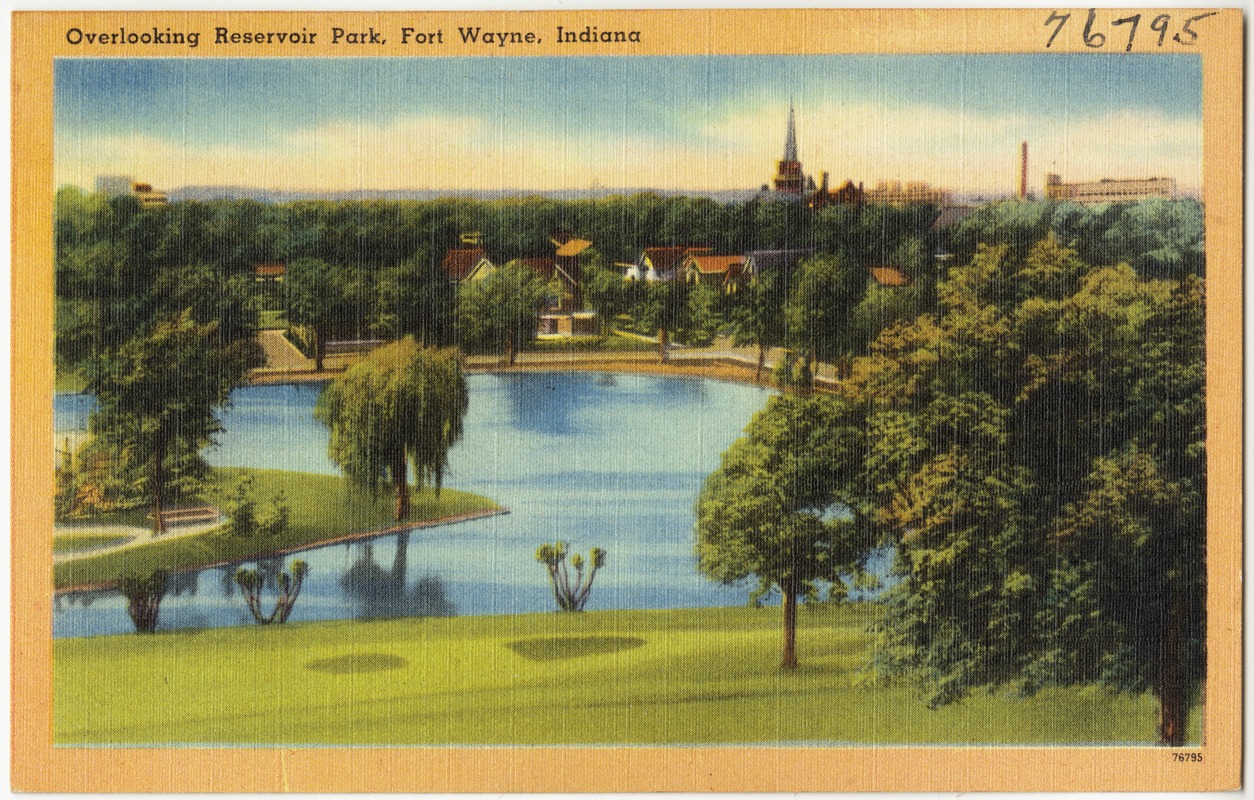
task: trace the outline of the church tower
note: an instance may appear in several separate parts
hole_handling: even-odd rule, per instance
[[[774,180],[774,188],[776,192],[799,196],[805,191],[805,181],[798,155],[796,135],[795,114],[793,104],[790,100],[786,137],[783,158],[777,162],[777,173]]]

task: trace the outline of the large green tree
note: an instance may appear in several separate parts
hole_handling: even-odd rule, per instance
[[[162,511],[166,508],[171,470],[181,478],[196,477],[205,469],[198,453],[221,428],[216,411],[227,403],[230,391],[241,383],[254,357],[250,340],[238,340],[222,346],[217,322],[197,323],[189,309],[178,315],[162,316],[149,328],[106,352],[89,386],[99,405],[90,418],[89,427],[94,439],[91,445],[109,454],[115,474],[127,475],[148,500],[152,511],[154,533],[165,531]]]
[[[781,667],[797,668],[796,644],[797,600],[814,592],[816,580],[830,583],[832,599],[843,596],[842,576],[856,571],[873,544],[863,492],[861,455],[867,441],[858,404],[827,396],[804,398],[785,396],[772,398],[767,407],[755,416],[744,433],[722,456],[720,467],[707,478],[697,503],[697,552],[699,568],[709,578],[730,584],[752,576],[759,580],[759,594],[776,587],[783,596],[783,643]]]
[[[457,350],[422,347],[410,336],[376,349],[326,386],[315,405],[315,417],[330,429],[329,455],[354,484],[375,492],[386,479],[396,491],[396,520],[404,521],[410,512],[410,469],[412,465],[415,485],[441,487],[449,450],[461,439],[463,418],[468,406],[468,393]]]
[[[1045,686],[1100,682],[1120,691],[1153,691],[1160,703],[1160,737],[1165,744],[1181,744],[1190,703],[1195,701],[1205,673],[1205,493],[1204,318],[1200,280],[1146,280],[1127,266],[1091,267],[1051,234],[1020,257],[1010,246],[979,247],[969,262],[956,266],[938,286],[938,311],[885,329],[854,369],[850,385],[869,405],[865,474],[876,496],[877,521],[897,541],[899,583],[890,591],[878,659],[884,669],[920,676],[934,705],[957,700],[978,686],[1005,687],[1028,693]]]
[[[322,371],[324,362],[326,341],[335,333],[350,328],[354,318],[347,277],[343,271],[317,258],[299,258],[289,264],[284,283],[287,300],[286,316],[291,322],[309,329],[316,371]]]
[[[864,294],[868,279],[865,270],[843,255],[819,254],[807,259],[800,264],[791,284],[784,315],[786,341],[794,348],[803,352],[813,365],[814,360],[841,365],[859,350],[852,334],[851,318],[853,310]]]
[[[470,349],[489,350],[499,352],[504,363],[514,365],[518,351],[535,337],[541,308],[560,292],[560,287],[519,261],[510,261],[495,270],[485,278],[461,287],[458,299],[458,328],[461,345]]]

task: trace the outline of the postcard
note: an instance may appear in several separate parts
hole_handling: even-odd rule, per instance
[[[557,10],[526,12],[17,12],[13,18],[12,785],[22,791],[344,792],[1230,790],[1241,784],[1242,12],[1229,9],[1040,9]]]

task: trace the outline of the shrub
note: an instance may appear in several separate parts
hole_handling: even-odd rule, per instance
[[[290,521],[290,506],[283,491],[279,490],[274,496],[266,513],[257,520],[258,531],[264,536],[278,538],[287,533]]]
[[[276,579],[278,584],[279,594],[274,610],[267,616],[263,615],[261,609],[261,593],[265,581],[264,577],[258,570],[241,567],[236,571],[235,580],[243,592],[249,609],[255,621],[259,624],[282,623],[286,622],[300,593],[304,577],[308,571],[308,566],[305,561],[297,559],[292,562],[290,573],[281,571]]]
[[[238,482],[234,491],[228,501],[227,508],[228,522],[227,529],[231,535],[242,537],[250,537],[257,531],[257,522],[255,510],[255,502],[251,495],[253,480],[251,476],[246,475]]]
[[[148,574],[120,576],[117,583],[118,590],[128,601],[128,613],[136,628],[137,633],[150,633],[154,631],[157,624],[160,603],[166,593],[168,585],[168,573],[163,570],[156,570]]]
[[[564,611],[581,611],[585,606],[592,587],[595,574],[605,564],[605,551],[596,547],[591,548],[588,561],[590,568],[585,578],[584,572],[585,562],[582,556],[576,552],[569,561],[575,572],[573,584],[566,564],[568,544],[560,540],[552,544],[544,544],[536,550],[536,559],[548,568],[551,584],[559,610]]]

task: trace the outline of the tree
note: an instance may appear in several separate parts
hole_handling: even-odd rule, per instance
[[[898,583],[890,590],[876,658],[881,669],[919,676],[933,706],[958,700],[977,687],[1001,687],[1028,694],[1044,686],[1101,683],[1117,691],[1151,691],[1159,698],[1161,742],[1181,745],[1189,708],[1205,676],[1205,328],[1200,279],[1145,280],[1127,266],[1091,267],[1051,234],[1021,256],[1008,246],[978,246],[970,262],[954,267],[938,287],[938,312],[887,327],[855,367],[847,389],[871,404],[864,466],[877,506],[876,521],[896,539]]]
[[[169,575],[163,570],[156,570],[145,574],[120,576],[117,582],[118,591],[128,600],[127,611],[138,633],[153,633],[157,624],[160,604],[167,591]]]
[[[463,418],[468,406],[467,389],[457,350],[421,347],[409,336],[375,350],[325,387],[315,406],[315,417],[330,429],[329,456],[355,484],[375,492],[386,478],[396,491],[396,521],[407,520],[410,507],[408,472],[412,465],[416,485],[441,487],[449,450],[461,439]]]
[[[288,620],[302,587],[304,577],[308,572],[308,564],[304,561],[296,558],[291,565],[290,572],[279,572],[275,579],[278,591],[275,607],[269,615],[264,615],[261,610],[261,592],[264,587],[265,577],[259,570],[240,566],[233,577],[245,596],[246,603],[256,623],[263,625],[274,623],[283,624]]]
[[[344,288],[341,277],[335,269],[324,261],[313,258],[299,258],[288,265],[285,281],[288,301],[287,316],[292,323],[309,327],[311,331],[313,354],[316,371],[322,371],[323,367],[325,343],[333,329],[340,324],[345,313],[344,304]]]
[[[657,330],[657,334],[660,362],[667,363],[667,352],[668,334],[686,326],[688,317],[687,286],[680,276],[675,279],[642,284],[638,287],[641,293],[641,300],[637,314],[640,325],[647,330]]]
[[[560,292],[560,288],[545,279],[535,271],[518,261],[511,261],[498,268],[482,280],[462,287],[458,300],[459,333],[463,347],[497,350],[501,354],[503,363],[514,365],[518,350],[536,336],[540,309]]]
[[[380,332],[390,338],[397,338],[407,334],[412,335],[421,343],[431,346],[444,346],[452,343],[455,307],[455,290],[431,255],[431,247],[423,246],[419,253],[395,266],[383,269],[376,275],[375,286],[379,319],[376,324]]]
[[[767,350],[784,343],[784,308],[787,298],[785,277],[782,270],[763,270],[753,277],[749,285],[739,293],[743,298],[731,313],[732,332],[734,343],[738,346],[754,345],[759,349],[755,372],[755,383],[761,382]]]
[[[196,323],[189,310],[178,315],[161,317],[146,334],[139,334],[104,355],[101,372],[89,384],[98,404],[89,421],[89,430],[109,452],[119,473],[134,475],[133,485],[146,495],[152,509],[154,533],[165,531],[162,510],[166,507],[168,477],[173,467],[176,477],[196,477],[206,469],[198,453],[222,429],[215,412],[228,402],[231,390],[242,382],[253,359],[252,342],[237,341],[224,346],[218,339],[217,322]]]
[[[781,666],[787,670],[798,666],[795,643],[798,598],[814,592],[814,581],[829,581],[833,599],[843,596],[842,576],[856,571],[873,544],[862,487],[860,457],[866,441],[857,405],[839,397],[773,397],[766,408],[755,416],[741,437],[722,456],[720,467],[707,478],[697,503],[697,552],[699,569],[709,578],[730,584],[756,575],[762,593],[776,586],[783,596],[784,639]]]
[[[811,364],[816,360],[835,364],[856,353],[857,348],[851,337],[851,314],[864,292],[868,280],[864,270],[840,255],[820,254],[803,261],[799,266],[791,287],[784,314],[786,340],[795,348],[805,353]]]

